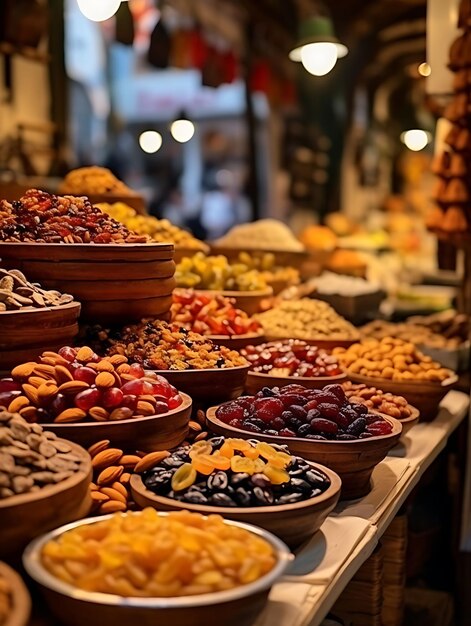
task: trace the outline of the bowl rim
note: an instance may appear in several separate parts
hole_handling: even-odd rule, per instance
[[[12,496],[4,499],[0,499],[0,511],[29,503],[38,503],[43,500],[49,498],[78,485],[88,476],[91,481],[92,469],[92,460],[85,448],[71,441],[59,437],[56,439],[71,446],[73,452],[82,457],[80,468],[74,474],[63,481],[50,485],[46,485],[38,491],[34,492],[29,492]]]
[[[46,430],[59,428],[64,430],[64,435],[67,429],[88,428],[88,427],[97,428],[109,427],[115,425],[128,425],[144,423],[152,420],[170,417],[182,411],[191,409],[192,405],[192,398],[187,394],[181,391],[177,392],[182,396],[183,401],[179,406],[165,413],[137,418],[132,418],[124,420],[109,420],[103,421],[81,422],[59,423],[54,422],[42,423],[41,426]]]
[[[33,242],[23,242],[25,241],[14,242],[0,241],[0,248],[4,246],[23,246],[40,247],[41,249],[45,249],[49,247],[55,251],[59,248],[76,249],[99,249],[103,250],[112,249],[117,249],[122,250],[123,248],[128,249],[132,248],[139,249],[146,249],[157,248],[170,251],[173,251],[175,245],[171,242],[159,243],[160,242],[138,243],[128,243],[120,244],[112,243],[104,244],[89,242],[91,243],[76,243],[72,244],[60,243],[43,243],[35,241]]]
[[[308,509],[315,504],[322,504],[340,494],[341,486],[342,482],[340,477],[337,473],[323,465],[310,460],[302,459],[307,463],[327,476],[330,480],[330,484],[326,491],[318,495],[302,501],[291,504],[254,507],[219,507],[208,505],[201,505],[182,502],[165,496],[159,496],[148,489],[145,485],[140,474],[134,474],[131,478],[131,491],[144,489],[146,496],[154,500],[156,504],[174,504],[181,505],[181,509],[186,509],[208,515],[213,514],[219,514],[223,516],[236,513],[249,515],[262,514],[274,514],[279,513],[294,512],[299,510]],[[152,498],[146,495],[151,494]]]
[[[195,374],[197,373],[201,374],[212,373],[218,373],[218,374],[230,372],[238,371],[242,372],[249,369],[250,364],[232,367],[219,368],[197,369],[175,370],[162,370],[147,368],[146,369],[164,377],[166,377],[170,374],[171,375]],[[184,392],[178,392],[181,394]]]
[[[338,383],[344,382],[347,378],[346,372],[343,372],[334,376],[318,376],[306,377],[284,376],[273,376],[260,372],[254,372],[253,370],[249,370],[248,377],[252,376],[255,378],[259,378],[262,380],[286,380],[287,382],[291,382],[291,384],[296,384],[296,380],[301,382],[299,383],[316,381],[323,382],[332,382],[333,384]]]
[[[100,522],[112,518],[116,513],[103,516],[83,519],[60,527],[35,539],[29,543],[24,552],[22,559],[23,565],[28,574],[38,583],[52,591],[70,597],[75,600],[125,608],[133,608],[178,609],[213,605],[238,600],[269,589],[282,575],[294,557],[285,543],[269,532],[247,523],[224,519],[224,523],[244,529],[266,540],[272,547],[276,555],[276,562],[272,569],[256,581],[228,590],[197,595],[165,598],[166,597],[127,597],[99,592],[90,592],[80,589],[60,580],[46,570],[40,559],[40,552],[44,545],[49,541],[76,527]],[[166,518],[170,513],[157,511],[157,516]],[[119,515],[135,515],[141,512],[126,512]]]
[[[25,625],[29,622],[29,618],[31,611],[31,598],[24,582],[20,575],[5,562],[0,561],[0,577],[4,578],[11,584],[11,596],[12,604],[10,612],[7,616],[4,626],[12,626]]]
[[[5,316],[23,315],[38,313],[57,313],[61,311],[69,311],[77,308],[80,310],[81,306],[81,302],[75,300],[63,305],[59,305],[43,307],[32,307],[30,308],[24,307],[18,310],[14,310],[0,311],[0,317]]]
[[[415,387],[419,391],[421,387],[425,389],[446,389],[454,384],[458,381],[459,377],[457,373],[453,373],[452,375],[440,382],[436,381],[404,380],[400,381],[396,380],[381,378],[376,378],[353,373],[346,370],[348,380],[354,383],[369,383],[380,388],[381,383],[398,387],[405,387],[409,385]]]
[[[286,437],[267,435],[264,433],[256,433],[233,427],[223,422],[216,417],[216,411],[220,405],[207,408],[206,415],[206,421],[210,426],[214,424],[223,428],[230,432],[254,435],[249,438],[261,438],[262,441],[267,441],[271,443],[280,443],[289,446],[290,443],[303,443],[307,445],[315,445],[340,446],[340,449],[347,449],[347,447],[352,447],[359,444],[366,445],[372,445],[380,441],[385,441],[390,438],[399,437],[402,431],[402,425],[399,420],[375,411],[368,411],[372,413],[379,415],[391,424],[393,428],[392,432],[385,435],[379,435],[365,439],[345,440],[347,441],[337,440],[315,440],[297,437]]]

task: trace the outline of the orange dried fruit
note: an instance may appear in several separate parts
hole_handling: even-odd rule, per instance
[[[213,463],[209,454],[199,454],[192,459],[192,465],[196,471],[204,475],[210,475],[214,471],[215,467]]]
[[[230,459],[220,454],[216,453],[211,455],[210,454],[211,461],[214,466],[215,469],[222,470],[226,471],[226,470],[230,469],[231,465],[231,463]]]
[[[235,450],[240,451],[244,451],[249,449],[253,446],[247,441],[243,439],[235,438],[228,438],[230,439],[226,439],[226,443],[227,443]]]
[[[290,475],[283,469],[274,466],[270,464],[266,465],[263,472],[271,482],[272,484],[277,485],[289,482],[290,480]]]
[[[231,460],[231,468],[233,472],[238,473],[246,473],[250,475],[254,474],[256,471],[255,465],[255,461],[242,456],[234,456]]]
[[[226,457],[230,459],[234,456],[234,450],[230,444],[226,441],[222,444],[222,445],[218,452],[219,452],[219,454]]]
[[[210,454],[212,451],[212,445],[207,441],[198,441],[191,446],[189,453],[189,457],[192,459],[197,456],[203,454]]]

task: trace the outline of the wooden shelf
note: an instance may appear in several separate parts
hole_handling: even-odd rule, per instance
[[[44,64],[49,64],[51,61],[51,55],[37,50],[38,49],[27,47],[22,47],[16,46],[7,42],[0,42],[0,54],[12,56],[20,56],[27,59]]]

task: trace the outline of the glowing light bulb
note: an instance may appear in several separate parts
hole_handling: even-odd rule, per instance
[[[421,129],[412,129],[408,130],[401,134],[401,140],[406,146],[409,150],[414,151],[418,151],[422,150],[427,146],[431,139],[430,134],[425,131]]]
[[[174,121],[171,125],[170,130],[173,137],[177,142],[184,143],[188,142],[193,136],[195,132],[195,128],[194,124],[190,120],[184,119],[179,119]]]
[[[156,131],[149,130],[142,133],[139,138],[139,145],[143,151],[149,154],[155,153],[161,148],[163,140],[161,134]]]
[[[85,17],[96,22],[104,21],[112,17],[117,11],[121,3],[121,0],[77,0],[78,7]]]
[[[422,76],[427,77],[431,75],[431,70],[432,72],[431,66],[426,62],[422,62],[418,67],[418,73]]]
[[[336,44],[329,42],[318,42],[305,45],[301,50],[301,60],[303,65],[308,72],[317,76],[323,76],[330,72],[336,64],[338,57],[338,50]]]

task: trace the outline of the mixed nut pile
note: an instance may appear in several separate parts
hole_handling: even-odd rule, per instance
[[[64,305],[73,301],[73,296],[69,294],[62,294],[55,290],[48,290],[42,289],[38,283],[30,283],[21,271],[16,269],[8,270],[0,267],[0,312],[4,311],[25,309],[54,307]]]
[[[143,475],[143,481],[147,489],[159,495],[178,500],[184,503],[225,507],[251,507],[290,504],[315,497],[326,491],[330,484],[329,478],[313,466],[299,457],[291,456],[285,447],[271,445],[267,443],[233,438],[215,437],[179,448]]]
[[[141,363],[144,367],[157,370],[197,370],[215,368],[228,368],[242,366],[247,364],[246,360],[237,352],[223,346],[216,346],[210,339],[176,324],[168,324],[162,321],[154,320],[126,327],[118,333],[116,341],[104,330],[99,336],[105,343],[109,341],[112,345],[107,351],[108,355],[114,357],[123,355],[134,362]]]
[[[68,423],[88,421],[118,421],[162,414],[181,405],[183,399],[178,392],[166,379],[151,372],[146,371],[137,363],[129,364],[127,358],[118,354],[111,357],[100,357],[89,347],[74,348],[66,346],[56,352],[44,352],[37,362],[29,362],[19,365],[12,370],[11,377],[0,380],[0,405],[4,404],[12,413],[17,411],[30,422],[54,423]]]
[[[421,353],[413,343],[390,337],[385,337],[380,340],[372,339],[366,339],[347,348],[335,348],[332,353],[337,356],[342,366],[352,373],[375,378],[402,381],[424,381],[440,383],[453,375],[452,371],[441,366],[430,357]]]
[[[341,385],[331,384],[319,390],[310,390],[301,385],[291,384],[284,387],[265,388],[253,396],[244,396],[219,406],[216,411],[216,417],[223,422],[235,428],[254,433],[261,433],[288,438],[296,437],[320,441],[327,440],[349,441],[390,434],[392,430],[392,425],[378,414],[370,413],[364,404],[349,402]]]
[[[99,194],[132,195],[134,192],[121,181],[107,168],[96,166],[91,166],[74,169],[70,171],[65,177],[60,187],[60,192],[64,194],[80,195],[87,194]]]
[[[57,438],[54,433],[44,431],[39,424],[30,424],[18,414],[10,412],[0,407],[0,499],[8,498],[19,494],[38,491],[44,487],[62,482],[80,470],[84,459],[75,454],[72,447],[67,441]]]
[[[255,316],[262,325],[267,337],[280,338],[294,338],[308,340],[355,340],[359,339],[359,334],[353,325],[337,314],[333,308],[325,302],[307,298],[294,301],[281,301],[271,309]]]
[[[399,420],[403,420],[409,418],[412,414],[413,408],[404,397],[385,392],[380,389],[362,384],[357,384],[347,381],[342,384],[346,397],[352,402],[365,404],[369,409],[389,416]]]
[[[29,189],[21,199],[10,203],[5,200],[0,200],[0,241],[11,242],[60,243],[74,244],[79,243],[114,244],[135,243],[148,243],[148,238],[134,233],[90,203],[87,197],[58,196],[34,189]]]
[[[326,352],[301,340],[291,339],[282,341],[264,343],[256,346],[250,345],[241,350],[241,354],[251,363],[251,370],[258,373],[268,374],[275,377],[284,377],[288,376],[299,377],[315,377],[336,376],[341,374],[342,370],[336,357],[331,355]]]

